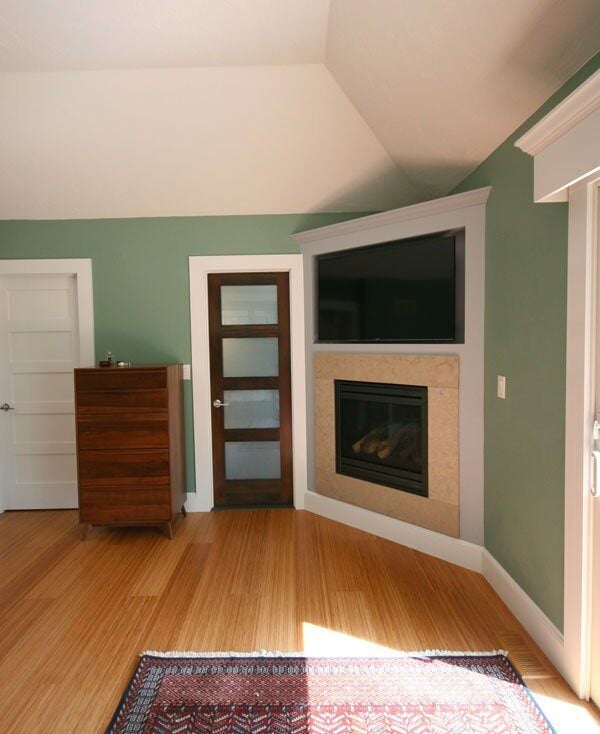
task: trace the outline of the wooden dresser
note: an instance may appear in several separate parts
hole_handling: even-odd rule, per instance
[[[179,512],[185,515],[185,480],[182,378],[182,364],[162,366],[84,368],[74,369],[79,505],[80,520],[84,525],[83,538],[93,525],[161,525],[172,538],[172,521]]]

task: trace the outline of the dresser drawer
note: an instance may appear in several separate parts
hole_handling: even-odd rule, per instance
[[[79,450],[110,449],[167,448],[169,444],[168,421],[166,415],[159,415],[135,416],[127,415],[119,416],[85,415],[80,417],[77,428]]]
[[[141,487],[135,490],[124,487],[97,489],[82,489],[80,517],[82,522],[97,523],[141,523],[151,521],[162,521],[167,522],[171,520],[171,510],[168,499],[169,495],[168,487],[155,488],[151,487]]]
[[[79,482],[82,487],[101,486],[166,485],[169,481],[169,451],[162,449],[148,451],[140,450],[125,451],[103,450],[80,451],[78,459],[79,477]]]
[[[167,372],[163,369],[140,370],[133,368],[112,368],[76,371],[76,390],[126,389],[130,390],[167,388]]]
[[[110,413],[148,413],[160,411],[167,411],[168,403],[168,393],[166,389],[147,389],[135,391],[116,390],[92,390],[79,392],[76,399],[77,413],[80,415]]]

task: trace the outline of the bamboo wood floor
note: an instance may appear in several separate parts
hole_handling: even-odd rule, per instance
[[[340,655],[378,646],[400,650],[506,650],[532,690],[544,696],[548,715],[565,731],[597,731],[593,709],[576,698],[481,575],[306,512],[290,510],[261,510],[192,514],[180,522],[171,542],[154,529],[95,529],[82,543],[75,511],[13,512],[0,515],[0,732],[27,733],[100,732],[106,726],[135,667],[139,652],[146,650],[251,651],[262,649]]]

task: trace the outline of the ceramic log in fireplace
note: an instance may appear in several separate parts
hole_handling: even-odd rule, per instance
[[[427,497],[428,493],[427,470],[427,387],[335,380],[336,472]]]

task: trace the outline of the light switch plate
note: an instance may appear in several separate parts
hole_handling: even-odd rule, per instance
[[[506,394],[506,377],[502,375],[497,375],[497,397],[505,400]]]
[[[190,380],[191,378],[191,366],[188,364],[184,364],[183,367],[183,379],[186,380]]]

